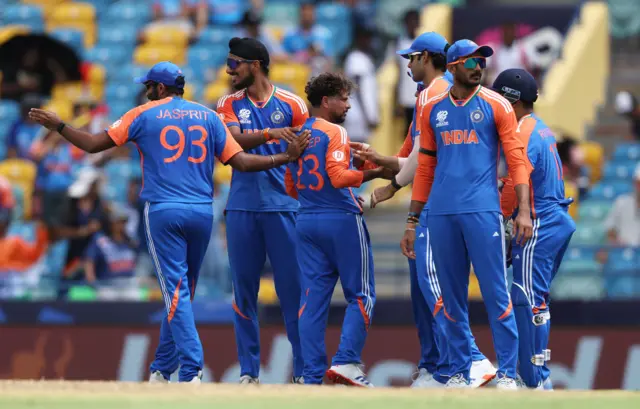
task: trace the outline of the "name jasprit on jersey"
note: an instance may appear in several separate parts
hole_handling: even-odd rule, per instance
[[[183,110],[175,109],[171,110],[167,109],[161,109],[156,117],[158,119],[179,119],[187,117],[190,119],[207,120],[208,118],[209,112],[201,110]]]

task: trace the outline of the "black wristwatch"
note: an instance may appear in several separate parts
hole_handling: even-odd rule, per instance
[[[60,134],[62,134],[63,129],[67,126],[66,125],[64,122],[61,122],[57,127],[56,131]]]
[[[403,189],[402,188],[402,186],[396,181],[396,177],[394,176],[391,180],[391,185],[397,190]]]

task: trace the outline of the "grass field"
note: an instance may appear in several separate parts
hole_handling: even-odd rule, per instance
[[[203,408],[246,409],[347,409],[361,408],[372,409],[421,408],[428,407],[436,409],[470,408],[475,409],[539,409],[543,407],[554,409],[623,409],[640,408],[640,393],[616,391],[591,392],[559,391],[551,393],[521,392],[500,392],[493,390],[458,391],[452,390],[427,390],[419,391],[402,388],[358,389],[339,387],[284,386],[264,385],[254,387],[220,384],[189,385],[185,384],[156,385],[133,383],[102,382],[34,381],[0,381],[0,409],[143,409],[199,409]]]

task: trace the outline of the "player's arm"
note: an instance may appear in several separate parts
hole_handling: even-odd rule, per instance
[[[494,105],[494,116],[499,138],[504,149],[505,156],[510,176],[513,182],[514,188],[517,198],[519,211],[518,215],[514,221],[514,235],[516,242],[522,245],[532,236],[532,223],[530,217],[530,192],[529,181],[531,169],[527,162],[525,147],[521,138],[516,131],[518,127],[515,115],[512,110],[507,111],[501,104]]]
[[[505,218],[510,218],[514,211],[517,206],[518,202],[517,196],[514,188],[513,181],[510,176],[508,176],[502,179],[503,185],[501,193],[501,209],[502,213]]]
[[[288,195],[297,200],[298,200],[298,192],[296,188],[295,187],[295,183],[292,175],[291,168],[287,167],[286,171],[285,172],[285,188]]]
[[[380,175],[382,169],[369,170],[359,171],[361,170],[350,169],[350,157],[351,153],[348,138],[344,129],[340,128],[340,130],[333,131],[329,135],[329,142],[325,158],[327,173],[334,188],[359,187],[363,183],[376,178]]]
[[[51,131],[56,131],[62,135],[65,139],[75,146],[84,151],[90,153],[94,153],[101,152],[116,146],[116,141],[114,141],[106,131],[102,131],[95,134],[80,130],[64,123],[54,112],[33,108],[29,113],[29,117],[33,120]]]
[[[356,142],[350,142],[350,146],[353,150],[354,159],[355,158],[364,163],[370,163],[377,167],[384,167],[394,172],[398,172],[401,166],[399,158],[396,156],[389,156],[381,155],[367,144]]]

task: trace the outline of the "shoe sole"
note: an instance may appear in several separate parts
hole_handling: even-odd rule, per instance
[[[329,380],[335,384],[349,386],[365,388],[368,387],[356,382],[349,378],[344,376],[341,374],[332,370],[327,370],[326,375]]]
[[[482,382],[479,385],[475,386],[476,385],[471,385],[471,388],[480,388],[485,386],[497,377],[497,373],[492,373],[494,374],[487,373],[489,374],[485,374],[482,378]]]

